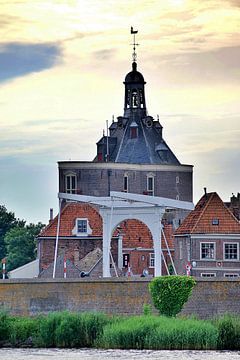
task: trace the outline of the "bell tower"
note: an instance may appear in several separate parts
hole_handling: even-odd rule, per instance
[[[133,57],[132,67],[132,71],[127,74],[124,81],[125,89],[124,113],[124,117],[131,118],[133,114],[137,115],[141,118],[146,117],[146,108],[145,95],[144,86],[146,83],[142,74],[137,71],[137,62],[136,46],[140,45],[135,42],[135,36],[139,31],[134,31],[131,26],[131,33],[134,37],[132,59]]]

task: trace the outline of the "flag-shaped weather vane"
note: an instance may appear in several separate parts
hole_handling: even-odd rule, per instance
[[[133,55],[132,53],[133,62],[136,62],[137,58],[136,50],[136,46],[140,45],[137,42],[136,44],[135,37],[135,36],[138,32],[138,30],[134,30],[132,26],[131,27],[131,33],[133,36],[133,41],[134,39],[132,46],[133,44]]]

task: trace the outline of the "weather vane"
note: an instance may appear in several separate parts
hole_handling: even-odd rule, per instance
[[[131,27],[131,34],[133,34],[133,44],[130,45],[133,45],[133,55],[132,53],[133,62],[136,62],[137,58],[136,50],[136,46],[139,46],[139,44],[135,42],[135,36],[138,32],[138,30],[133,30],[133,27]]]

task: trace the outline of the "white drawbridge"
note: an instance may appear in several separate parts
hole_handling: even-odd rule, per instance
[[[103,277],[110,277],[110,251],[112,234],[118,225],[123,221],[131,219],[135,219],[140,221],[148,227],[151,233],[153,240],[155,261],[154,276],[162,276],[162,251],[161,242],[162,226],[161,224],[163,215],[166,209],[179,209],[192,210],[194,207],[193,203],[189,202],[160,197],[136,194],[131,193],[115,192],[110,192],[110,197],[100,197],[61,193],[58,194],[59,202],[59,210],[57,230],[55,250],[54,263],[53,278],[55,278],[59,234],[61,217],[61,204],[63,199],[78,202],[88,203],[98,206],[100,214],[103,220]],[[168,251],[171,259],[171,254],[167,246]]]

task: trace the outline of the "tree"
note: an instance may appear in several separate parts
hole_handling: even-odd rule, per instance
[[[21,224],[14,227],[7,232],[4,239],[6,247],[7,253],[7,271],[10,271],[31,261],[36,258],[36,237],[44,226],[41,222],[37,224],[31,224],[23,226]]]
[[[4,258],[6,255],[6,249],[4,241],[5,234],[12,228],[18,225],[20,225],[24,226],[25,222],[25,221],[17,219],[16,218],[14,213],[12,212],[8,212],[5,206],[1,205],[0,206],[0,260]]]

